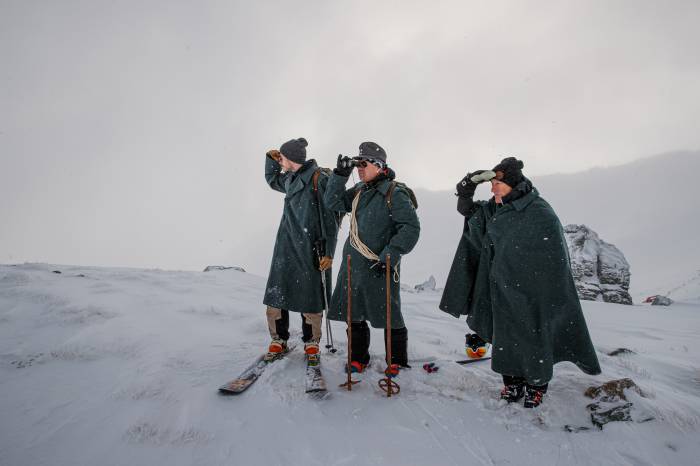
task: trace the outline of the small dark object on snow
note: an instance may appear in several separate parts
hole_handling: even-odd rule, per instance
[[[436,366],[435,363],[434,363],[430,362],[432,363],[427,363],[423,365],[423,368],[426,372],[431,373],[436,372],[439,370],[439,366]]]
[[[60,274],[63,273],[59,270],[54,270],[53,273],[56,274]]]
[[[652,305],[664,306],[668,306],[675,302],[671,299],[665,296],[659,295],[652,295],[654,296],[647,297],[644,301],[644,303],[649,303]]]
[[[636,354],[636,352],[626,348],[618,348],[606,354],[609,356],[616,356],[622,354]]]
[[[565,424],[564,429],[566,432],[575,433],[592,430],[588,427],[584,426],[578,426],[566,425]]]

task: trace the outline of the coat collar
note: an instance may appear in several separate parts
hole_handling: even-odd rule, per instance
[[[380,180],[370,185],[370,184],[361,183],[362,188],[370,189],[374,188],[378,191],[383,195],[386,196],[390,189],[391,185],[395,178],[395,172],[391,168],[387,168],[387,172],[385,176]]]
[[[536,188],[533,187],[532,190],[523,196],[510,203],[516,211],[522,211],[540,196]]]
[[[304,189],[304,187],[310,184],[313,176],[318,166],[314,159],[305,162],[299,171],[294,174],[288,179],[286,189],[286,197],[290,197]]]
[[[511,208],[516,211],[521,211],[526,208],[539,197],[539,193],[536,188],[533,187],[531,191],[519,198],[511,202],[507,203],[503,205],[496,204],[494,196],[488,202],[493,205],[492,209],[494,209],[496,213],[501,213],[507,211]]]

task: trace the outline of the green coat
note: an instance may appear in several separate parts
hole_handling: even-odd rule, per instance
[[[345,186],[348,178],[333,174],[330,179],[324,199],[328,208],[341,213],[351,212],[352,201],[357,191],[361,192],[356,214],[360,239],[379,256],[382,262],[386,262],[386,255],[390,253],[392,269],[396,267],[400,275],[400,258],[410,252],[417,243],[420,232],[420,223],[408,194],[402,187],[396,186],[393,191],[390,211],[386,196],[391,186],[394,175],[391,170],[388,177],[371,184],[359,183],[346,191]],[[368,320],[373,328],[386,328],[386,278],[370,269],[372,263],[351,246],[349,236],[344,245],[342,259],[336,262],[340,269],[328,316],[332,320],[347,321],[347,256],[351,255],[352,305],[352,321]],[[395,281],[392,273],[391,286],[391,328],[401,328],[405,327],[401,311],[400,284]]]
[[[468,219],[448,279],[439,308],[457,317],[466,314],[469,327],[484,339],[492,343],[492,369],[500,374],[524,377],[530,384],[537,385],[547,383],[552,377],[553,364],[562,361],[571,361],[588,374],[600,374],[599,363],[589,335],[571,273],[567,245],[559,219],[548,203],[533,188],[525,195],[500,207],[493,200],[476,202],[474,213]]]
[[[312,178],[318,167],[314,160],[309,160],[295,173],[281,173],[280,164],[267,156],[265,167],[265,178],[271,188],[285,194],[284,208],[277,235],[263,303],[269,306],[296,312],[311,313],[321,313],[325,306],[322,291],[321,273],[318,268],[318,256],[315,246],[315,241],[324,239],[319,218],[318,204],[320,200],[323,216],[323,224],[325,232],[325,255],[332,257],[335,250],[338,227],[335,214],[324,206],[322,201],[329,179],[328,174],[321,172],[318,181],[318,193],[314,192]],[[332,276],[330,269],[326,271],[327,295],[330,300]]]

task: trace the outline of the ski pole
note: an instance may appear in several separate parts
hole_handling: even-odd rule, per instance
[[[326,348],[332,353],[336,353],[338,349],[335,349],[334,344],[330,322],[328,318],[329,307],[327,295],[327,285],[325,271],[321,271],[321,279],[323,290],[323,295],[325,307],[326,325],[326,337],[327,341]]]
[[[390,254],[387,254],[386,259],[386,337],[385,339],[387,368],[385,372],[386,378],[379,381],[379,387],[387,393],[387,397],[391,397],[394,392],[397,394],[400,392],[400,388],[398,384],[392,380],[392,369],[391,332],[391,258]]]
[[[346,383],[340,385],[340,387],[347,387],[348,392],[352,390],[352,385],[360,382],[358,381],[353,381],[351,376],[352,350],[352,305],[351,282],[351,256],[349,253],[347,256],[347,311],[346,309],[347,318],[348,358],[346,370],[347,374],[347,379]]]

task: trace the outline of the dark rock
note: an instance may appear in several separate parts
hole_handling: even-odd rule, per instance
[[[591,422],[600,429],[602,429],[604,425],[610,422],[627,422],[632,421],[631,410],[633,404],[628,402],[624,404],[611,407],[607,407],[597,403],[593,403],[587,406],[587,407],[591,413]]]
[[[648,414],[640,417],[639,413],[633,411],[634,404],[628,401],[624,392],[627,389],[631,389],[643,397],[645,396],[639,387],[629,378],[610,381],[598,387],[590,387],[586,390],[585,395],[597,400],[587,406],[591,416],[591,422],[601,430],[605,424],[612,422],[646,422],[654,419],[654,417]]]
[[[219,271],[228,270],[232,270],[241,272],[245,272],[245,271],[242,267],[232,266],[207,266],[204,270],[204,272]]]
[[[567,432],[575,433],[587,431],[592,430],[588,427],[584,426],[579,426],[565,425],[563,429]]]
[[[564,228],[571,261],[571,267],[579,297],[584,300],[601,301],[622,304],[633,304],[629,291],[630,277],[629,265],[621,251],[613,245],[601,240],[595,232],[584,225],[568,225]]]
[[[626,378],[609,381],[598,387],[593,386],[588,388],[584,393],[588,398],[600,398],[601,400],[606,402],[620,400],[627,400],[623,390],[631,389],[638,393],[641,396],[645,396],[639,387],[634,383],[632,379]]]
[[[421,284],[415,285],[414,289],[418,292],[427,291],[435,291],[436,289],[436,282],[435,277],[431,275],[428,280]]]

